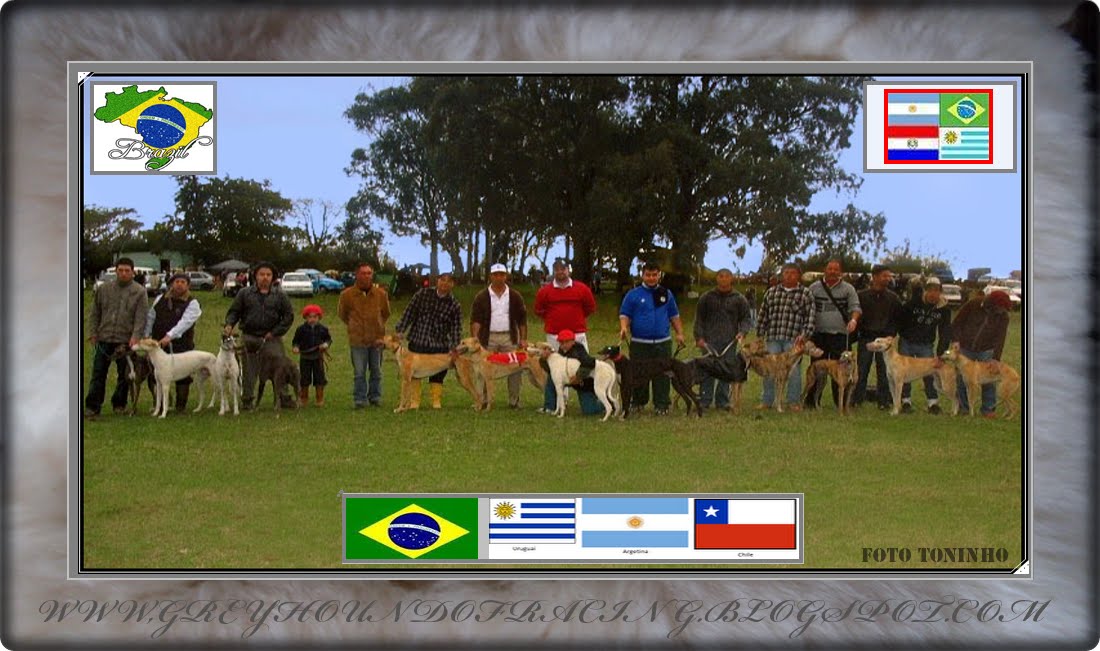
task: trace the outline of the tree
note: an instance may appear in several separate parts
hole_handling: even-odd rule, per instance
[[[861,98],[861,78],[850,77],[701,76],[697,77],[673,76],[641,76],[632,81],[632,100],[641,129],[652,147],[672,146],[674,188],[658,197],[668,218],[661,223],[658,231],[681,257],[680,266],[688,266],[700,259],[709,241],[718,235],[737,240],[762,241],[768,258],[783,259],[812,247],[838,241],[875,244],[883,239],[884,218],[855,209],[816,215],[807,209],[814,193],[827,188],[854,195],[861,180],[840,168],[836,155],[847,146]]]
[[[133,208],[107,208],[89,205],[82,209],[82,273],[87,276],[95,273],[112,265],[117,254],[140,239],[140,232],[143,224],[131,216],[137,214]]]
[[[941,269],[951,269],[951,264],[944,253],[927,253],[914,250],[909,239],[905,238],[902,244],[898,245],[891,249],[887,250],[880,260],[882,264],[889,265],[894,273],[915,273],[926,274]]]
[[[337,214],[337,207],[330,201],[317,200],[308,198],[294,201],[290,214],[290,218],[297,226],[301,233],[304,247],[311,251],[318,252],[326,252],[335,245],[335,221]]]
[[[425,132],[426,108],[431,99],[430,88],[416,87],[416,93],[411,85],[384,89],[372,95],[360,93],[345,115],[357,128],[374,138],[367,149],[359,148],[353,151],[350,166],[345,170],[348,175],[359,175],[364,179],[360,191],[346,204],[349,217],[367,218],[376,214],[389,225],[392,232],[398,235],[419,235],[429,247],[431,273],[433,277],[439,274],[439,250],[445,242],[449,245],[459,239],[460,231],[445,218],[443,193],[438,175],[433,167],[429,149],[430,142]],[[455,273],[462,273],[462,261],[455,248],[450,250]]]
[[[296,252],[291,245],[292,230],[283,223],[292,208],[292,202],[270,188],[270,183],[240,178],[212,178],[201,182],[197,176],[181,176],[176,178],[179,188],[175,196],[177,213],[167,219],[166,228],[172,232],[168,239],[179,249],[201,264],[212,264],[231,257],[247,260],[270,260],[281,266]]]

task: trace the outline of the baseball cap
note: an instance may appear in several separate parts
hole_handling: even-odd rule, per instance
[[[570,341],[575,341],[575,335],[573,331],[567,329],[563,329],[557,334],[557,338],[559,342]]]
[[[319,316],[323,316],[322,308],[318,305],[314,304],[310,304],[303,307],[302,312],[302,316],[305,317],[311,314],[315,314]]]
[[[559,258],[554,261],[552,266],[555,268],[567,268],[569,267],[568,263],[564,260]]]
[[[931,286],[941,287],[941,282],[939,278],[933,276],[925,280],[924,285],[925,289]]]
[[[189,285],[190,283],[190,278],[187,274],[183,273],[174,273],[169,280],[169,284],[173,284],[176,279],[182,279],[186,280]]]
[[[495,263],[490,268],[490,273],[507,273],[507,269],[505,265],[499,263]]]

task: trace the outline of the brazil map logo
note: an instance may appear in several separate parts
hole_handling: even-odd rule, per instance
[[[131,84],[127,85],[93,84],[92,145],[93,173],[137,173],[163,171],[182,173],[216,173],[214,162],[214,82],[200,83]]]

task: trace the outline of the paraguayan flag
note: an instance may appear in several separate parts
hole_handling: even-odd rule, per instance
[[[490,502],[489,535],[489,544],[554,543],[572,544],[576,541],[576,498],[492,498]]]

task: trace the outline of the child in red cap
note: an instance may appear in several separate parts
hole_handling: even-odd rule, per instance
[[[301,378],[299,399],[302,406],[307,406],[309,389],[311,384],[315,387],[316,397],[316,405],[321,408],[324,404],[324,388],[327,383],[324,365],[324,356],[332,341],[329,331],[326,326],[320,323],[323,313],[322,309],[317,304],[310,304],[303,307],[302,314],[305,322],[296,329],[293,339],[293,352],[300,355],[300,374]]]

